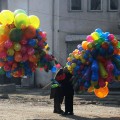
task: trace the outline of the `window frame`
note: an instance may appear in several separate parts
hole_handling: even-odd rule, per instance
[[[110,0],[108,0],[108,11],[111,12],[118,12],[119,10],[119,0],[118,1],[118,9],[116,10],[111,10],[110,7]]]
[[[91,12],[102,12],[103,10],[103,0],[101,0],[101,9],[99,10],[91,10],[91,0],[88,0],[88,11]]]
[[[83,11],[83,0],[81,0],[81,10],[72,10],[71,7],[72,3],[71,0],[69,0],[69,11],[72,12],[79,12]]]

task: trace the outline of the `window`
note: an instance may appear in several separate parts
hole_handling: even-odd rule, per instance
[[[82,10],[81,5],[82,7],[81,3],[82,5],[82,0],[70,0],[70,10],[73,11],[81,11]]]
[[[89,0],[89,10],[92,11],[101,11],[102,9],[102,0]]]
[[[109,0],[109,11],[117,11],[118,9],[118,0]]]

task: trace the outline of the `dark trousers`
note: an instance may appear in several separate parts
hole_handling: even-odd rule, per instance
[[[61,111],[61,102],[60,97],[56,96],[54,98],[54,111],[58,112]]]
[[[73,112],[73,95],[66,95],[65,98],[65,112]]]

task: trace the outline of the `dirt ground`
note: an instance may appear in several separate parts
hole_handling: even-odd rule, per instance
[[[62,116],[58,114],[53,113],[53,100],[49,99],[49,91],[33,90],[27,90],[23,91],[19,90],[21,91],[17,91],[13,94],[4,95],[0,94],[0,120],[46,120],[44,119],[53,120],[60,120],[64,119],[75,120],[120,120],[120,113],[119,94],[113,95],[108,96],[108,98],[101,100],[97,99],[94,95],[79,95],[81,96],[75,95],[74,100],[74,113],[75,115]],[[62,108],[64,111],[64,104],[63,102]]]

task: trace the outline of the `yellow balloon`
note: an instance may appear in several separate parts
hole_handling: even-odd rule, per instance
[[[2,25],[0,25],[0,35],[4,34],[4,26]]]
[[[3,25],[12,24],[14,20],[14,16],[13,12],[12,12],[9,10],[2,10],[2,12],[0,14],[0,21]]]
[[[38,17],[34,15],[30,15],[29,17],[30,25],[37,29],[38,28],[40,27],[40,21]]]
[[[13,56],[14,54],[14,50],[11,48],[7,50],[7,54],[10,56]]]

